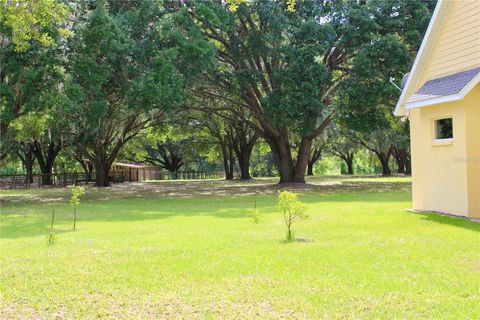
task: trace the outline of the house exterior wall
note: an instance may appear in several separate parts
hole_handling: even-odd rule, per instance
[[[439,0],[432,20],[416,60],[410,77],[397,105],[396,114],[409,117],[411,128],[413,191],[413,208],[417,210],[442,212],[471,217],[480,218],[480,84],[471,90],[463,100],[438,104],[405,111],[405,101],[428,81],[470,69],[480,67],[480,1],[459,1]],[[454,137],[452,141],[435,141],[435,119],[453,117],[453,130]]]
[[[414,210],[435,211],[465,216],[476,217],[480,216],[479,212],[480,204],[480,138],[479,134],[480,112],[480,86],[477,86],[464,100],[429,106],[411,110],[410,117],[412,149],[413,201]],[[436,119],[453,117],[453,141],[435,141],[434,124]]]
[[[436,18],[437,22],[431,32],[430,36],[433,41],[427,42],[424,49],[425,58],[419,62],[414,74],[412,74],[411,85],[405,89],[403,95],[405,100],[413,94],[429,80],[431,80],[480,66],[480,1],[441,1],[441,8]]]
[[[418,83],[418,86],[422,86],[426,81],[480,66],[480,1],[451,1],[447,15],[437,35],[425,66],[425,71],[422,75],[421,79]],[[419,88],[412,88],[415,91]]]
[[[469,217],[480,218],[480,83],[470,93],[467,97],[466,102],[467,107],[466,116],[467,154],[466,162],[467,166],[467,172],[469,213]]]

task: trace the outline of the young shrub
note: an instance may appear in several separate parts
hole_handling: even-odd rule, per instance
[[[74,213],[74,219],[73,230],[77,229],[76,228],[76,220],[77,216],[76,211],[77,206],[80,204],[80,196],[84,194],[85,193],[85,189],[83,187],[74,185],[69,187],[71,190],[71,195],[70,204],[72,205]]]
[[[279,195],[279,206],[282,213],[283,213],[284,221],[287,227],[287,240],[290,241],[294,239],[292,228],[292,224],[296,221],[306,220],[309,216],[305,213],[306,209],[305,205],[300,201],[298,199],[298,194],[287,191],[282,191]]]
[[[51,227],[49,235],[47,237],[47,244],[52,245],[54,244],[56,240],[56,236],[53,231],[54,221],[55,214],[55,210],[53,210],[52,213]]]
[[[258,224],[260,220],[260,212],[258,208],[257,207],[257,202],[255,199],[254,206],[254,210],[252,215],[253,221],[256,224]]]
[[[260,210],[256,208],[255,208],[252,216],[253,220],[254,223],[257,224],[260,222]]]

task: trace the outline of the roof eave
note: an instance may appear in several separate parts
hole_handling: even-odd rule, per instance
[[[408,110],[427,106],[456,101],[464,99],[467,94],[480,82],[480,73],[479,73],[461,89],[459,93],[445,96],[442,96],[430,99],[408,103],[405,104],[405,108],[402,109],[406,112],[408,112]],[[396,114],[398,116],[402,116],[400,115]]]

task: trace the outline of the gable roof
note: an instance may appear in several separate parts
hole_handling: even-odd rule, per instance
[[[409,109],[438,103],[462,99],[475,85],[480,82],[480,67],[476,68],[428,81],[424,85],[405,101],[406,108]]]
[[[397,116],[407,116],[408,112],[405,108],[405,102],[408,93],[409,93],[419,80],[419,75],[420,71],[424,66],[423,62],[427,57],[431,50],[436,37],[443,22],[448,8],[452,1],[438,0],[430,22],[415,60],[409,75],[405,86],[397,103],[394,113]]]
[[[140,163],[119,163],[117,162],[112,165],[114,166],[124,167],[128,168],[145,169],[159,169],[159,167],[157,166]]]

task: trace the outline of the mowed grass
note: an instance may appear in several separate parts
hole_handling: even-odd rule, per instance
[[[355,185],[355,191],[323,191],[318,188],[302,191],[299,198],[307,203],[310,220],[295,223],[294,228],[298,241],[285,243],[285,228],[277,208],[276,194],[256,193],[178,197],[148,193],[122,196],[122,190],[112,190],[112,199],[104,196],[109,192],[89,189],[78,210],[77,231],[72,231],[72,210],[68,203],[66,190],[13,190],[0,193],[8,198],[1,206],[1,319],[142,318],[180,318],[191,319],[220,318],[267,319],[274,318],[433,319],[480,319],[480,224],[457,218],[409,212],[411,198],[408,188],[384,188],[380,183],[377,191],[372,191],[372,182],[368,178],[368,192]],[[52,209],[56,210],[56,244],[46,245]],[[260,224],[253,223],[252,215],[255,202],[261,213]],[[392,179],[390,183],[406,184],[404,179]]]

